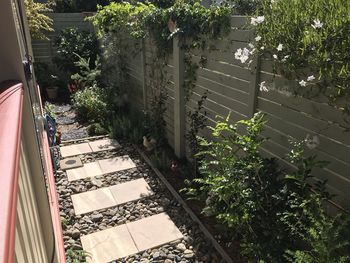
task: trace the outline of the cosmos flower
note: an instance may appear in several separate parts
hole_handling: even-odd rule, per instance
[[[254,18],[256,17],[252,17],[251,20],[251,24],[255,26],[263,22],[264,22],[265,18],[264,16],[257,16],[259,17]]]
[[[262,37],[258,35],[255,39],[256,42],[259,42],[262,38]]]
[[[323,27],[323,23],[318,19],[316,19],[312,22],[314,23],[311,25],[314,29],[319,29]]]
[[[266,81],[264,81],[260,83],[259,86],[259,90],[263,92],[268,92],[268,89],[266,85]]]
[[[299,81],[300,86],[305,87],[307,83],[305,80],[300,80],[302,81]]]
[[[311,81],[315,80],[315,77],[312,75],[308,77],[307,80],[307,81]]]
[[[280,43],[277,48],[277,51],[282,51],[283,49],[283,44]]]

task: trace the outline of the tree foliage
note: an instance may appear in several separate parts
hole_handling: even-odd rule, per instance
[[[44,32],[48,32],[53,31],[52,24],[53,26],[53,22],[51,18],[47,16],[47,13],[52,11],[51,6],[51,4],[37,3],[33,1],[35,0],[24,0],[26,15],[27,16],[30,33],[33,39],[48,39]]]

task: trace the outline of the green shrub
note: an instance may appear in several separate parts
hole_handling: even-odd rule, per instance
[[[98,43],[95,35],[87,31],[80,31],[76,28],[72,27],[63,30],[57,38],[55,43],[57,50],[56,49],[57,54],[54,58],[53,61],[56,65],[66,71],[67,73],[72,74],[79,72],[79,67],[75,63],[77,60],[76,54],[83,58],[88,59],[91,67],[93,67],[98,53]]]
[[[127,139],[131,142],[137,144],[141,144],[144,136],[149,132],[147,127],[149,122],[149,118],[147,114],[140,112],[137,110],[132,110],[127,112],[116,114],[112,119],[110,127],[111,137],[118,139]]]
[[[90,62],[90,58],[87,59],[82,57],[77,54],[75,54],[78,60],[74,63],[79,69],[79,73],[77,73],[71,76],[72,81],[73,80],[78,82],[81,87],[87,87],[97,85],[99,84],[101,75],[101,65],[100,60],[98,55],[92,67]]]
[[[82,90],[76,92],[73,96],[73,101],[74,107],[78,114],[81,119],[90,122],[100,122],[106,119],[107,114],[107,110],[106,95],[104,90],[97,87],[98,86],[92,86],[94,87],[89,87]]]
[[[151,155],[150,159],[155,168],[156,168],[163,172],[168,171],[171,165],[171,161],[166,152],[161,150],[162,151],[157,151],[153,154]]]
[[[99,123],[95,123],[91,124],[88,128],[88,132],[90,136],[104,135],[107,134],[107,130]]]
[[[199,154],[202,158],[200,162],[201,177],[194,180],[194,183],[199,184],[198,188],[187,189],[190,195],[206,197],[206,205],[203,212],[214,216],[227,226],[233,237],[239,238],[242,246],[242,253],[255,262],[283,262],[295,259],[304,255],[309,255],[315,260],[312,262],[328,262],[323,260],[344,260],[339,252],[347,248],[346,237],[334,233],[329,236],[339,223],[327,216],[321,202],[330,196],[325,194],[324,183],[312,186],[307,183],[312,176],[311,173],[314,167],[323,167],[325,163],[317,161],[315,156],[304,157],[303,143],[296,143],[294,148],[289,157],[292,163],[298,168],[294,171],[288,172],[281,170],[275,159],[263,158],[258,151],[264,140],[260,135],[264,124],[263,115],[258,112],[252,119],[240,121],[235,124],[231,125],[228,118],[219,122],[212,130],[213,140],[200,139],[203,149]],[[329,248],[335,241],[338,246],[334,249]]]

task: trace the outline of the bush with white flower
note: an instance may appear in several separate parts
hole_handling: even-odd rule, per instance
[[[251,18],[251,26],[256,32],[256,36],[253,40],[255,55],[271,56],[276,74],[280,74],[291,80],[296,81],[297,85],[296,93],[305,96],[311,90],[319,92],[329,98],[330,103],[350,114],[350,6],[350,0],[315,0],[311,1],[299,0],[263,0],[257,15]],[[236,58],[241,61],[250,61],[252,56],[249,50],[237,54]],[[341,97],[342,104],[339,103]]]

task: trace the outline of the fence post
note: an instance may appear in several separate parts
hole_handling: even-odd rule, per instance
[[[141,53],[140,51],[141,59],[141,74],[142,82],[143,100],[143,104],[144,110],[147,110],[147,100],[148,102],[147,93],[146,76],[146,63],[145,46],[145,40],[143,39],[141,39]]]
[[[174,147],[175,153],[177,157],[181,158],[185,156],[185,117],[185,103],[184,80],[184,52],[181,48],[181,44],[178,36],[173,37],[173,57],[174,65],[173,69],[174,81]]]
[[[253,117],[254,114],[256,110],[257,99],[258,91],[258,86],[259,76],[260,60],[259,56],[256,56],[253,60],[250,65],[250,74],[251,72],[249,87],[248,107],[248,117]]]

